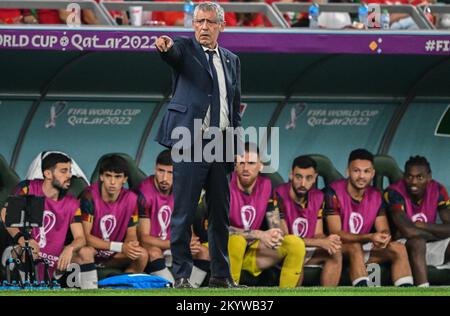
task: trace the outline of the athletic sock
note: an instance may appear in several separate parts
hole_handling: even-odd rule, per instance
[[[164,258],[160,258],[155,260],[148,263],[144,271],[148,274],[159,276],[167,280],[172,283],[174,283],[174,279],[172,274],[166,266],[165,264],[165,260]]]
[[[279,284],[280,288],[296,288],[301,275],[306,249],[304,241],[300,238],[294,235],[288,235],[284,237],[282,244],[278,250],[279,255],[284,258],[280,276],[280,282]]]
[[[229,238],[228,247],[230,263],[231,276],[237,284],[239,284],[242,267],[247,246],[247,242],[244,237],[237,235],[231,235]]]
[[[413,286],[414,282],[413,281],[413,277],[411,276],[408,276],[397,279],[394,283],[394,285],[397,287],[404,287]]]
[[[206,260],[194,260],[194,263],[191,274],[189,278],[189,281],[194,288],[197,288],[201,286],[208,273],[210,265],[210,261]]]
[[[97,289],[98,287],[98,277],[96,268],[94,263],[90,263],[88,264],[84,264],[80,265],[80,288],[83,289]]]

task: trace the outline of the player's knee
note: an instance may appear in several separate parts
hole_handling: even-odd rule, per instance
[[[352,242],[352,243],[345,244],[345,247],[347,251],[350,256],[362,256],[363,254],[363,249],[361,244],[356,242]]]
[[[141,255],[140,253],[139,259],[142,263],[143,262],[147,263],[149,259],[149,255],[147,251],[146,252],[144,248],[142,248]]]
[[[96,251],[93,247],[88,246],[84,246],[86,247],[82,247],[78,252],[78,255],[83,263],[93,262]]]
[[[335,253],[330,256],[330,260],[335,263],[337,264],[341,264],[343,259],[342,252],[338,252],[336,253]]]
[[[419,237],[414,237],[409,239],[408,239],[405,245],[408,252],[414,252],[423,251],[423,250],[426,246],[426,242],[423,238]]]
[[[306,251],[306,247],[303,239],[300,238],[294,235],[286,235],[283,240],[283,246],[287,247],[288,252],[290,251],[294,252],[298,254],[302,254],[304,255]]]
[[[161,249],[157,247],[152,247],[147,249],[148,259],[149,257],[150,261],[155,261],[153,260],[159,259],[163,257],[163,253]]]
[[[388,248],[394,260],[395,259],[400,259],[407,258],[407,252],[406,248],[403,244],[396,242],[391,242],[390,244],[389,242]]]

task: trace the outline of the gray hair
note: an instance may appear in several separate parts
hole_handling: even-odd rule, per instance
[[[212,12],[210,11],[216,12],[218,19],[220,23],[224,23],[225,20],[224,15],[224,9],[218,4],[214,2],[201,2],[195,7],[194,14],[194,19],[197,15],[198,11]]]

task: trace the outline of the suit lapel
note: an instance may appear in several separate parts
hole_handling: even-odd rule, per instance
[[[193,38],[192,39],[194,50],[194,54],[193,56],[196,61],[208,72],[212,79],[212,74],[210,70],[208,62],[206,58],[206,55],[201,45]]]

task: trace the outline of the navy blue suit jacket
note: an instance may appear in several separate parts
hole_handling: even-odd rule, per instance
[[[178,37],[174,39],[174,45],[165,53],[161,53],[161,58],[173,68],[173,86],[172,97],[167,106],[167,111],[163,118],[155,140],[165,147],[172,147],[178,140],[171,139],[172,130],[176,127],[186,127],[194,136],[194,119],[199,119],[203,121],[211,102],[210,98],[213,82],[213,78],[209,66],[206,55],[201,45],[193,38]],[[240,70],[240,62],[239,58],[228,50],[219,46],[219,50],[225,76],[229,115],[229,120],[232,127],[241,127],[240,104],[241,93]]]

